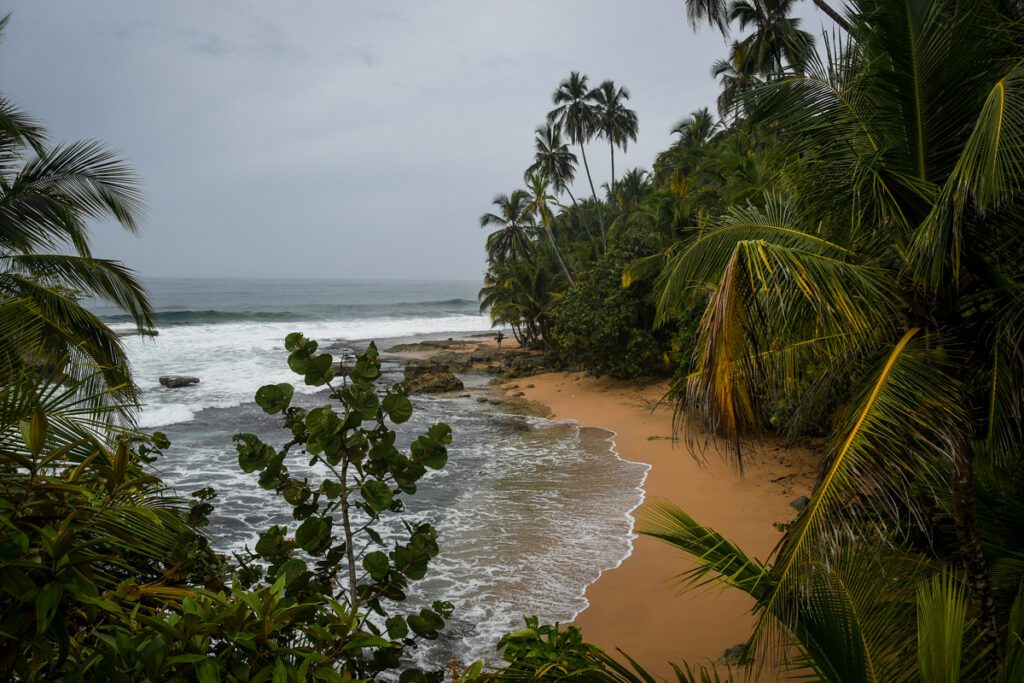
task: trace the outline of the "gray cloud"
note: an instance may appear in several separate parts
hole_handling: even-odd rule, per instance
[[[124,153],[145,180],[150,207],[142,236],[133,238],[108,225],[96,229],[95,253],[123,260],[144,275],[478,278],[484,269],[484,236],[476,221],[495,193],[514,190],[531,158],[533,128],[543,120],[557,82],[574,69],[629,86],[640,121],[640,137],[616,167],[649,166],[655,154],[670,143],[672,126],[690,110],[713,103],[718,91],[708,72],[712,61],[726,52],[720,35],[689,30],[681,0],[622,2],[587,0],[490,3],[463,1],[365,3],[345,2],[222,2],[128,3],[111,0],[16,0],[6,40],[0,46],[0,91],[47,122],[56,139],[99,138]],[[607,149],[598,145],[589,152],[597,181],[607,180]],[[822,17],[806,2],[807,26],[818,26]]]

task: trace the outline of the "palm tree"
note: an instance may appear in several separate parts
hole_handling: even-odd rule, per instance
[[[730,3],[725,0],[685,0],[688,19],[695,30],[701,23],[706,23],[720,31],[724,37],[729,34],[729,27],[732,17],[731,8],[736,3]],[[852,33],[852,27],[850,23],[824,0],[812,0],[815,5],[824,12],[846,33]]]
[[[673,128],[672,132],[678,134],[680,138],[677,144],[687,148],[698,148],[708,144],[718,129],[718,124],[706,106],[694,111],[686,118],[682,120]]]
[[[568,78],[561,82],[552,97],[555,108],[550,111],[547,118],[549,123],[555,125],[557,130],[566,134],[571,142],[579,147],[594,201],[598,201],[585,151],[585,144],[591,140],[594,134],[595,111],[592,94],[587,85],[588,77],[573,70]]]
[[[480,227],[498,226],[498,230],[491,233],[487,239],[487,246],[489,261],[502,261],[528,259],[534,251],[533,238],[536,231],[536,225],[534,221],[530,195],[525,190],[514,190],[511,195],[499,194],[493,200],[491,204],[498,208],[498,213],[486,213],[480,216]]]
[[[540,247],[534,260],[512,259],[492,261],[484,278],[484,284],[479,293],[480,311],[488,311],[493,325],[508,325],[511,329],[520,346],[537,348],[544,342],[550,321],[550,312],[555,299],[553,295],[555,288],[553,280],[556,273],[554,264],[546,258],[551,252]]]
[[[695,558],[695,566],[680,577],[685,587],[697,587],[715,580],[751,595],[762,618],[768,620],[787,649],[778,664],[794,670],[794,678],[807,679],[812,671],[816,680],[829,683],[896,681],[931,683],[954,681],[1018,682],[1024,672],[1024,585],[1014,584],[1010,598],[1015,614],[1008,625],[1004,640],[1005,656],[992,673],[978,665],[984,651],[979,642],[977,621],[970,618],[965,584],[954,572],[939,571],[917,556],[872,544],[850,547],[825,561],[815,561],[810,579],[803,585],[780,585],[779,565],[764,564],[746,555],[739,547],[670,504],[655,503],[642,522],[641,533],[663,540]],[[752,667],[763,663],[750,661]]]
[[[638,121],[636,112],[626,107],[625,102],[631,97],[628,89],[624,87],[617,88],[612,81],[606,80],[592,93],[596,108],[594,126],[597,135],[608,141],[611,155],[611,195],[615,196],[615,173],[614,152],[616,147],[621,147],[625,152],[630,140],[636,141],[638,129]]]
[[[576,157],[562,140],[558,127],[549,123],[536,128],[535,135],[535,150],[534,163],[526,169],[526,176],[537,174],[546,179],[556,193],[566,192],[575,206],[576,200],[571,191],[571,184],[574,180],[577,163]]]
[[[716,60],[711,67],[711,75],[719,81],[721,92],[717,101],[718,114],[724,119],[731,116],[733,123],[739,120],[743,112],[742,104],[744,96],[763,82],[755,68],[755,61],[748,58],[749,43],[734,41],[730,44],[729,58]]]
[[[563,142],[557,125],[548,123],[537,128],[535,132],[535,151],[534,162],[526,171],[525,175],[539,174],[549,182],[556,193],[567,192],[573,205],[578,208],[578,203],[571,190],[571,185],[574,179],[577,166],[576,156],[570,151],[568,145]],[[584,228],[588,236],[593,239],[588,223],[583,223]],[[577,212],[573,212],[573,218],[578,219]]]
[[[527,185],[528,203],[525,209],[539,218],[545,232],[549,244],[557,259],[560,266],[570,285],[573,285],[573,278],[555,239],[552,226],[554,219],[550,204],[556,201],[555,197],[548,193],[549,185],[547,178],[537,173],[527,173],[524,179]]]
[[[49,146],[43,127],[0,95],[0,384],[5,385],[26,366],[60,366],[69,377],[82,377],[99,368],[109,388],[122,399],[131,400],[135,394],[124,349],[116,335],[78,301],[79,295],[94,296],[112,303],[131,315],[140,332],[151,329],[154,315],[144,289],[133,273],[118,262],[94,258],[90,250],[89,221],[113,218],[131,233],[137,231],[142,209],[142,196],[136,176],[115,154],[97,142],[88,141]],[[0,19],[0,34],[9,19]]]
[[[809,33],[800,29],[800,20],[790,16],[795,0],[734,0],[730,7],[730,18],[738,23],[741,31],[749,26],[755,28],[753,33],[741,41],[745,48],[742,53],[753,63],[745,66],[745,70],[768,75],[780,74],[786,66],[800,73],[814,48],[814,37]]]
[[[762,401],[780,401],[796,406],[794,427],[804,418],[829,419],[813,411],[830,394],[841,398],[820,480],[809,504],[786,534],[773,561],[776,585],[762,600],[762,614],[797,615],[801,604],[786,597],[811,580],[815,563],[849,545],[844,539],[893,538],[893,528],[909,535],[908,520],[929,532],[924,509],[947,497],[957,542],[955,551],[938,558],[962,569],[985,648],[988,672],[995,672],[1003,648],[987,558],[978,528],[975,471],[981,466],[1006,472],[1019,466],[1024,429],[1024,257],[1020,173],[1024,165],[1024,73],[1019,50],[1020,26],[1000,14],[1004,3],[921,0],[898,6],[885,0],[857,0],[852,44],[829,50],[827,58],[813,58],[807,73],[766,84],[753,93],[752,117],[777,127],[794,160],[786,169],[788,192],[759,207],[736,207],[676,251],[661,274],[659,310],[662,317],[694,294],[712,291],[699,331],[692,372],[680,387],[679,413],[703,422],[734,443],[742,467],[742,436],[762,429]]]

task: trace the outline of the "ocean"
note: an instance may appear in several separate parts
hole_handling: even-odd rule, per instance
[[[468,399],[415,395],[413,419],[398,428],[400,447],[438,420],[449,423],[455,433],[446,469],[429,474],[406,502],[409,516],[430,522],[438,529],[441,552],[424,580],[415,583],[408,602],[419,607],[438,599],[451,601],[457,608],[442,637],[415,653],[421,664],[441,667],[453,655],[464,663],[480,659],[497,662],[496,643],[501,634],[521,627],[523,615],[537,615],[544,622],[569,622],[586,606],[583,590],[605,570],[618,565],[631,550],[632,524],[628,513],[640,503],[646,467],[616,457],[611,433],[562,421],[501,413],[471,396],[487,387],[489,375],[463,373]],[[277,417],[266,416],[253,403],[253,394],[263,383],[292,382],[301,405],[323,405],[326,394],[303,384],[287,367],[283,338],[298,330],[338,356],[362,350],[373,339],[382,351],[397,343],[488,332],[489,320],[478,311],[476,282],[195,279],[151,279],[146,282],[157,315],[158,337],[126,336],[124,340],[142,396],[141,428],[166,432],[173,445],[156,465],[163,479],[183,497],[207,485],[218,489],[211,526],[215,547],[226,552],[254,545],[260,531],[276,523],[294,526],[288,505],[239,469],[231,435],[245,431],[279,445],[287,440]],[[95,304],[90,307],[115,329],[129,330],[128,318],[109,305]],[[160,375],[196,375],[200,384],[174,390],[160,386]],[[393,359],[385,363],[383,382],[399,382],[402,369]],[[398,529],[383,529],[386,539]]]

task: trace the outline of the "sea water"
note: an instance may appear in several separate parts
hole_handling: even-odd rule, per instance
[[[610,433],[562,421],[503,414],[469,397],[453,398],[415,395],[413,419],[397,428],[401,447],[436,421],[448,422],[454,431],[447,468],[426,475],[415,496],[406,498],[409,517],[430,522],[438,529],[440,552],[425,579],[414,584],[409,603],[422,606],[439,599],[454,603],[456,610],[443,636],[416,653],[422,663],[440,667],[453,655],[463,662],[495,659],[499,635],[520,627],[524,615],[537,615],[543,622],[570,622],[586,605],[583,590],[605,570],[618,564],[631,549],[632,523],[628,513],[640,502],[645,467],[616,457]],[[225,552],[253,546],[260,531],[274,524],[294,525],[288,504],[239,469],[231,435],[250,431],[277,445],[287,440],[278,417],[264,415],[253,403],[253,394],[263,383],[292,382],[300,405],[320,405],[328,401],[324,392],[304,385],[287,367],[283,338],[298,330],[339,355],[359,351],[374,339],[382,350],[396,343],[486,332],[491,326],[476,304],[477,282],[451,282],[194,279],[152,279],[146,283],[157,314],[158,337],[126,336],[124,340],[142,396],[141,428],[164,431],[174,444],[156,465],[166,482],[183,496],[208,485],[219,492],[210,525],[216,547]],[[92,308],[115,329],[129,331],[128,318],[108,305],[92,304]],[[171,374],[197,376],[201,383],[176,390],[161,387],[158,377]],[[402,370],[396,361],[385,362],[383,382],[400,382]],[[489,377],[465,373],[468,394],[484,387]],[[398,537],[399,528],[383,528],[385,539]],[[301,468],[302,457],[289,466]]]

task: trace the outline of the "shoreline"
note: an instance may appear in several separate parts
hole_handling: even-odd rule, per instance
[[[610,452],[621,461],[646,466],[637,487],[639,502],[624,513],[628,522],[625,553],[616,565],[603,568],[580,596],[584,606],[570,621],[581,629],[585,640],[618,657],[619,648],[654,675],[674,679],[672,664],[688,663],[692,667],[715,664],[724,671],[726,651],[746,641],[753,629],[752,599],[738,590],[713,584],[683,592],[673,578],[693,567],[692,561],[681,551],[660,540],[638,534],[650,504],[660,501],[674,504],[734,542],[753,558],[767,559],[783,534],[772,524],[787,523],[795,519],[794,499],[809,494],[816,475],[817,451],[804,446],[788,446],[780,439],[766,438],[759,446],[745,450],[743,477],[715,451],[711,442],[701,457],[694,457],[683,431],[673,440],[671,405],[663,402],[668,380],[642,382],[597,378],[573,371],[545,371],[541,362],[518,367],[516,359],[540,361],[538,356],[512,346],[499,351],[493,339],[457,336],[436,346],[414,343],[389,352],[404,362],[445,362],[437,349],[472,361],[455,372],[484,372],[498,375],[484,392],[501,397],[486,400],[500,412],[537,415],[607,432]]]
[[[731,539],[753,557],[766,559],[782,535],[771,523],[791,521],[796,514],[789,502],[808,493],[813,482],[815,455],[809,448],[784,448],[779,441],[768,440],[751,453],[747,475],[742,479],[714,453],[708,453],[706,462],[700,463],[689,453],[684,434],[679,441],[671,441],[671,407],[658,403],[668,385],[663,381],[643,384],[605,378],[597,379],[572,372],[553,372],[530,377],[523,391],[526,399],[547,405],[553,419],[570,419],[582,427],[601,428],[611,433],[612,451],[619,459],[648,466],[640,484],[641,502],[625,514],[631,519],[627,553],[617,565],[605,569],[582,593],[586,607],[572,619],[587,640],[615,655],[619,647],[654,675],[672,676],[671,663],[687,662],[691,665],[719,663],[728,648],[745,641],[752,629],[752,599],[737,590],[712,586],[681,592],[673,578],[694,565],[684,553],[659,540],[639,534],[645,511],[656,501],[671,502]]]
[[[581,429],[597,429],[608,433],[609,450],[616,458],[625,463],[645,466],[644,471],[640,481],[635,488],[639,494],[639,499],[635,505],[624,513],[629,526],[626,552],[615,565],[602,569],[596,578],[584,587],[579,597],[584,603],[584,607],[571,616],[570,622],[574,624],[591,605],[587,595],[591,586],[599,582],[606,573],[620,567],[634,552],[636,540],[639,536],[636,529],[637,525],[637,520],[634,513],[642,507],[646,501],[647,497],[645,486],[652,467],[650,464],[625,458],[619,453],[617,444],[615,440],[618,435],[615,431],[607,428],[581,424],[572,419],[568,420]]]

